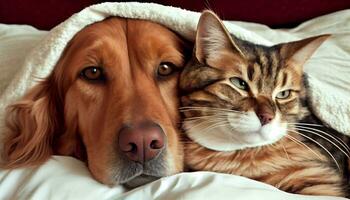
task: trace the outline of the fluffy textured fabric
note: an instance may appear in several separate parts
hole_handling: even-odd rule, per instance
[[[233,199],[256,200],[266,199],[271,200],[346,200],[345,198],[298,195],[284,192],[277,189],[272,186],[243,177],[232,175],[209,172],[204,172],[182,173],[172,176],[163,178],[141,187],[136,188],[131,191],[127,191],[119,185],[111,188],[98,182],[93,179],[85,165],[81,162],[73,158],[58,156],[52,156],[54,157],[40,167],[33,169],[19,169],[15,170],[10,173],[0,171],[0,199],[32,200],[75,200],[79,199],[90,200],[204,200]]]
[[[201,172],[180,174],[164,178],[131,191],[127,192],[120,186],[110,188],[95,181],[91,176],[86,166],[81,162],[72,158],[59,156],[54,156],[47,163],[36,168],[19,169],[10,171],[0,170],[0,199],[165,199],[224,199],[232,196],[238,199],[256,200],[263,196],[267,199],[288,199],[292,200],[313,199],[344,199],[332,197],[312,197],[285,193],[271,186],[238,176]],[[3,117],[3,110],[8,104],[21,97],[40,78],[46,77],[53,69],[68,41],[80,30],[87,25],[104,19],[109,16],[120,16],[134,18],[148,19],[166,25],[188,39],[193,40],[199,13],[153,4],[125,3],[105,3],[88,8],[75,15],[48,33],[35,30],[29,27],[0,25],[0,117]],[[236,22],[227,22],[228,29],[239,37],[251,41],[268,45],[276,43],[294,40],[325,33],[332,33],[333,37],[325,43],[321,47],[307,64],[305,70],[310,75],[312,105],[317,115],[326,123],[346,134],[350,134],[350,19],[350,10],[346,10],[308,21],[294,29],[286,30],[272,30],[265,26],[256,24]],[[22,57],[31,51],[24,61]],[[2,133],[0,128],[0,137]]]
[[[346,10],[326,17],[316,19],[299,26],[298,28],[286,31],[282,30],[271,30],[264,26],[225,22],[228,30],[240,38],[261,44],[270,45],[278,42],[294,40],[315,35],[326,33],[332,33],[335,35],[329,41],[325,42],[312,58],[306,65],[305,70],[308,74],[310,78],[310,95],[313,108],[316,114],[324,123],[345,134],[350,134],[350,62],[350,39],[349,35],[350,19],[350,11]],[[38,77],[43,79],[51,72],[58,60],[66,45],[77,32],[88,25],[111,16],[117,16],[129,18],[150,20],[162,24],[178,33],[188,40],[193,40],[195,35],[195,29],[200,13],[183,10],[178,8],[170,7],[149,3],[104,3],[89,7],[74,15],[58,26],[54,28],[28,56],[21,69],[19,69],[0,97],[0,115],[3,115],[5,107],[19,98],[30,88],[36,83]],[[342,15],[336,20],[337,15]],[[334,28],[337,27],[336,33]]]

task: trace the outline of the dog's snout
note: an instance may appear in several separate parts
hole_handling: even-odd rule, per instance
[[[165,145],[165,135],[163,131],[159,125],[152,123],[145,123],[137,126],[122,128],[119,133],[119,147],[120,151],[124,153],[127,158],[131,160],[136,162],[143,163],[152,159],[156,157],[161,151]]]

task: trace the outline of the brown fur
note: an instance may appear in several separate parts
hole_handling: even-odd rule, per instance
[[[213,171],[223,173],[228,173],[247,177],[256,180],[270,184],[282,190],[293,193],[313,195],[345,196],[346,192],[343,188],[343,178],[340,173],[328,164],[328,159],[320,152],[319,148],[313,147],[313,149],[322,159],[318,157],[311,151],[295,142],[288,141],[289,139],[285,138],[273,145],[256,148],[252,148],[235,152],[223,152],[210,150],[188,139],[184,141],[185,151],[185,162],[188,169],[199,171]],[[300,141],[303,139],[295,135]]]
[[[303,65],[312,54],[328,36],[320,36],[289,43],[280,44],[270,47],[254,44],[237,38],[229,34],[220,20],[214,13],[206,11],[202,15],[198,26],[196,43],[192,59],[181,74],[180,86],[184,94],[182,98],[185,128],[187,135],[184,140],[185,152],[185,164],[189,170],[202,170],[233,174],[247,177],[270,184],[284,191],[301,194],[317,195],[348,196],[346,157],[341,151],[348,155],[347,148],[336,148],[326,139],[317,137],[309,132],[300,131],[295,123],[305,119],[315,119],[307,107],[306,95],[306,79],[303,74]],[[272,143],[233,150],[221,151],[214,149],[210,149],[202,145],[203,138],[210,138],[206,144],[214,142],[212,135],[219,134],[224,127],[228,135],[242,137],[240,130],[235,129],[229,120],[234,120],[244,113],[249,112],[257,114],[264,113],[274,118],[279,114],[281,123],[288,122],[286,135]],[[330,139],[338,145],[342,142],[348,142],[348,137],[340,138],[336,131],[328,129],[335,139]],[[286,91],[285,87],[290,90],[290,96],[281,100],[276,97],[275,91]],[[231,81],[237,77],[248,85],[246,89],[241,89]],[[335,165],[333,159],[315,141],[327,148],[340,165],[339,170]],[[244,121],[238,121],[235,123],[247,123]],[[314,123],[308,120],[303,123]],[[222,134],[217,137],[227,137]]]
[[[162,62],[171,62],[180,69],[185,63],[184,57],[185,43],[177,35],[160,25],[146,21],[116,18],[111,18],[86,27],[77,34],[68,45],[53,71],[46,79],[30,90],[26,96],[8,108],[7,119],[8,134],[4,144],[2,167],[10,169],[26,166],[38,165],[44,162],[53,154],[73,156],[87,162],[89,168],[95,178],[105,184],[115,184],[114,176],[116,172],[123,170],[122,160],[116,147],[119,129],[125,124],[132,123],[143,120],[151,120],[157,123],[163,128],[167,138],[167,151],[166,158],[167,174],[171,174],[181,171],[183,167],[182,156],[182,147],[179,142],[177,126],[179,122],[177,88],[178,71],[167,77],[158,77],[156,72],[158,65]],[[87,66],[98,66],[103,67],[107,77],[107,81],[103,83],[91,83],[79,77],[80,71]]]

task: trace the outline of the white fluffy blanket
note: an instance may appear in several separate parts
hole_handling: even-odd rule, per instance
[[[28,194],[34,199],[62,198],[67,199],[76,199],[80,197],[87,199],[112,199],[123,196],[123,199],[164,199],[225,199],[232,197],[247,199],[259,199],[263,196],[270,199],[313,199],[309,197],[305,197],[283,193],[270,186],[240,177],[211,173],[204,173],[182,174],[162,179],[128,193],[121,194],[124,192],[120,187],[108,188],[94,181],[83,164],[71,158],[56,157],[37,169],[25,169],[0,172],[0,199],[28,199]],[[307,21],[293,30],[272,30],[265,26],[256,24],[239,22],[225,22],[230,32],[241,38],[254,42],[267,45],[299,39],[325,33],[333,34],[332,38],[323,44],[306,65],[305,70],[310,77],[310,92],[312,106],[318,117],[324,122],[342,133],[350,135],[350,9]],[[176,8],[146,3],[105,3],[89,7],[71,17],[48,33],[40,32],[33,34],[33,43],[40,42],[29,54],[22,63],[20,55],[24,55],[31,44],[22,49],[18,48],[20,62],[0,62],[0,117],[1,123],[5,107],[20,97],[37,82],[36,77],[44,78],[51,72],[69,40],[83,27],[111,16],[117,16],[150,20],[165,25],[190,40],[194,39],[196,25],[200,14]],[[6,50],[0,49],[0,59],[6,59]],[[0,29],[0,40],[3,34]],[[322,199],[334,199],[326,197]],[[16,39],[21,41],[20,36]]]
[[[251,25],[245,26],[240,23],[232,23],[226,22],[228,30],[239,37],[250,41],[262,44],[270,45],[275,43],[288,41],[325,33],[332,33],[333,37],[321,46],[321,47],[307,64],[305,70],[310,76],[310,92],[312,106],[316,114],[324,123],[345,134],[350,134],[350,56],[349,52],[350,44],[350,11],[343,11],[335,15],[317,19],[306,23],[299,27],[288,31],[278,30],[272,30],[262,26],[257,26]],[[22,68],[15,76],[0,97],[0,116],[3,112],[3,108],[21,96],[36,83],[35,77],[45,77],[51,72],[58,60],[66,45],[77,32],[88,25],[111,16],[119,16],[128,18],[143,19],[154,21],[164,25],[177,32],[181,35],[190,40],[194,39],[196,26],[200,13],[188,11],[177,8],[148,3],[103,3],[89,7],[74,15],[53,29],[35,49],[28,56]]]

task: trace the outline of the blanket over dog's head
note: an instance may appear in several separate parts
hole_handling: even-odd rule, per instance
[[[29,54],[24,64],[6,89],[0,96],[0,119],[2,119],[5,107],[20,97],[37,82],[37,77],[42,78],[48,76],[56,64],[65,47],[75,34],[87,25],[100,21],[108,17],[117,16],[129,18],[150,20],[161,24],[173,30],[188,40],[194,40],[196,27],[200,13],[180,9],[151,3],[104,3],[89,7],[74,15],[50,31],[43,41]],[[350,71],[348,66],[338,62],[338,59],[350,63],[350,55],[343,49],[350,48],[348,41],[343,44],[336,43],[331,39],[320,48],[306,65],[305,70],[309,77],[309,95],[312,108],[317,116],[326,124],[343,133],[350,135],[350,78]],[[318,29],[303,31],[302,27],[290,31],[272,30],[262,26],[255,27],[255,32],[250,31],[254,26],[246,25],[246,29],[241,27],[245,24],[224,22],[230,32],[240,38],[256,43],[267,45],[294,40],[315,35],[328,33]]]

